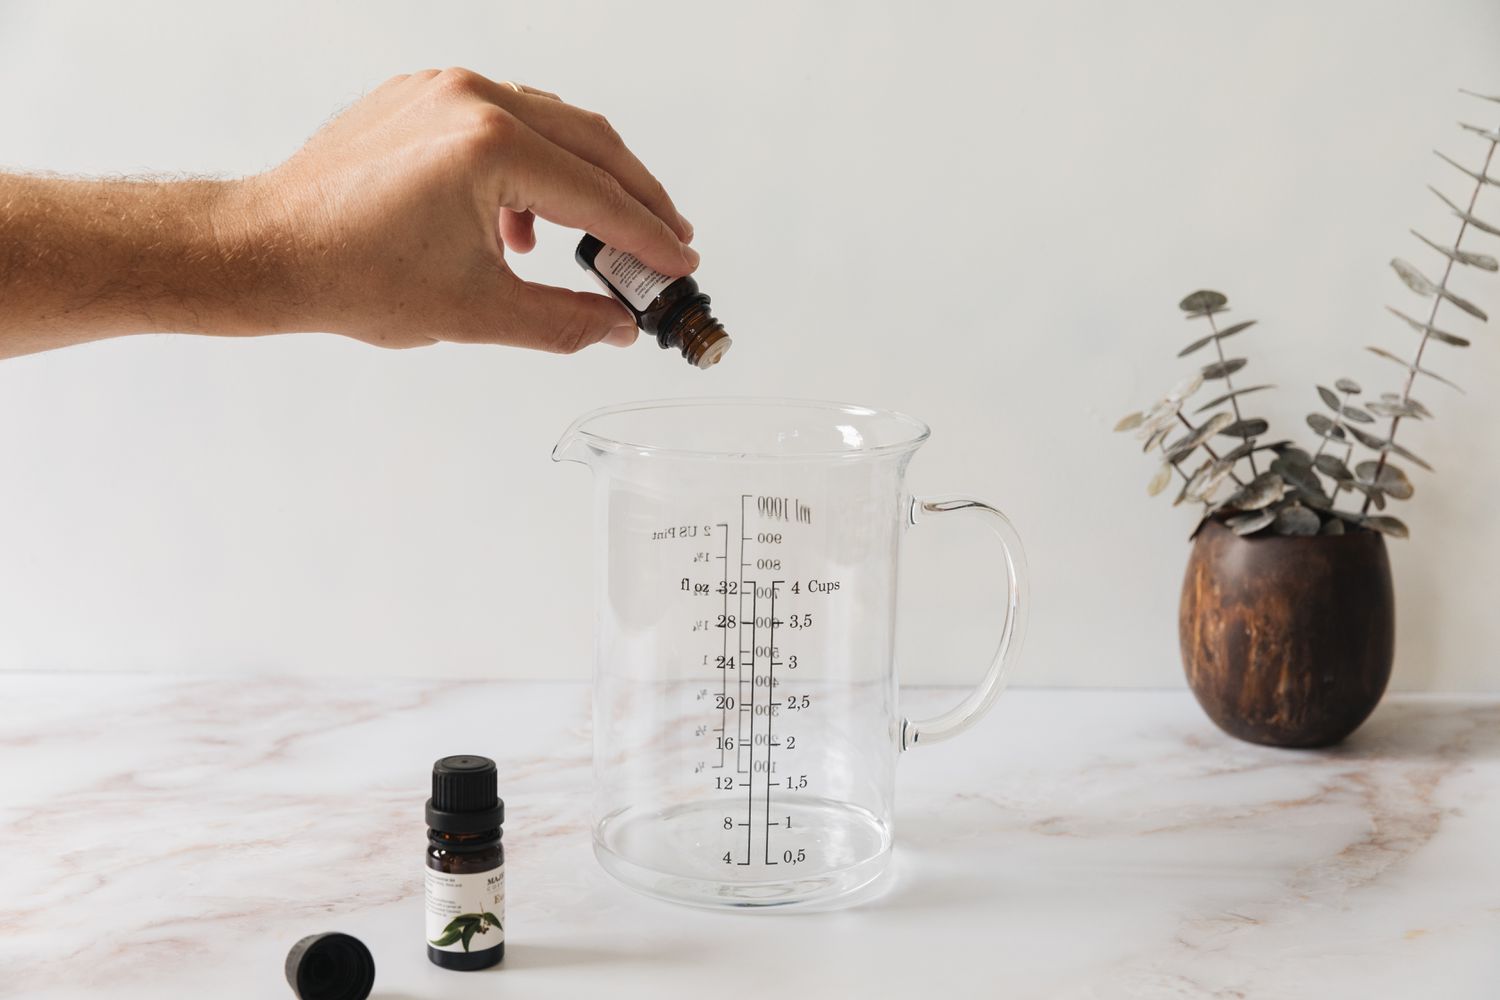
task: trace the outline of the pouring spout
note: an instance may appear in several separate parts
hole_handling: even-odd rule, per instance
[[[590,465],[591,450],[588,446],[585,437],[580,431],[582,419],[571,425],[558,440],[551,452],[551,457],[554,462],[573,462],[586,465]]]

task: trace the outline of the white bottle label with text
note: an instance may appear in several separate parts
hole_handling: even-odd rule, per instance
[[[498,946],[504,941],[504,865],[490,871],[468,874],[451,874],[427,868],[425,874],[426,934],[428,943],[437,950],[455,952],[474,952]]]
[[[648,267],[632,254],[604,245],[595,256],[594,265],[600,275],[612,288],[638,311],[644,310],[659,293],[677,279],[659,273]]]

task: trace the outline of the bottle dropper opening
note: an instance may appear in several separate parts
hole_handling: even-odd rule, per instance
[[[718,363],[724,356],[732,345],[732,339],[720,329],[716,336],[710,335],[709,341],[703,348],[694,362],[699,369],[707,369]]]

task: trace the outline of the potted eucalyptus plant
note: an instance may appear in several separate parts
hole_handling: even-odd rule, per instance
[[[1399,369],[1395,390],[1371,393],[1348,377],[1315,387],[1321,406],[1305,418],[1312,440],[1271,439],[1268,420],[1247,414],[1253,395],[1275,387],[1234,383],[1248,361],[1226,352],[1226,342],[1253,328],[1254,319],[1223,324],[1229,301],[1219,291],[1195,291],[1179,303],[1187,319],[1204,323],[1202,334],[1181,349],[1179,358],[1211,350],[1210,359],[1149,408],[1125,416],[1114,429],[1133,433],[1160,460],[1147,491],[1156,496],[1177,482],[1175,503],[1200,507],[1180,605],[1179,636],[1189,686],[1213,722],[1237,738],[1276,746],[1313,747],[1337,743],[1359,726],[1377,705],[1389,680],[1394,650],[1394,598],[1385,539],[1408,537],[1408,527],[1390,511],[1416,492],[1409,469],[1432,470],[1397,434],[1404,427],[1433,417],[1417,394],[1424,385],[1457,386],[1433,369],[1429,348],[1467,348],[1471,340],[1453,331],[1454,322],[1487,322],[1485,310],[1449,289],[1457,268],[1500,271],[1496,256],[1473,249],[1479,237],[1500,237],[1500,226],[1476,214],[1486,188],[1500,185],[1496,154],[1500,130],[1460,123],[1488,144],[1476,169],[1437,151],[1437,156],[1468,179],[1468,196],[1458,201],[1431,187],[1458,221],[1451,246],[1412,231],[1439,268],[1437,279],[1399,257],[1390,266],[1406,289],[1426,301],[1423,310],[1387,307],[1415,343],[1402,353],[1373,345],[1366,349]],[[1496,104],[1500,98],[1463,91],[1466,95]]]

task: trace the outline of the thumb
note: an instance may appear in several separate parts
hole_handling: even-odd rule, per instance
[[[529,282],[518,281],[512,304],[512,314],[505,326],[508,342],[518,346],[556,353],[571,354],[605,340],[617,346],[629,346],[637,336],[633,317],[622,305],[607,296]]]

